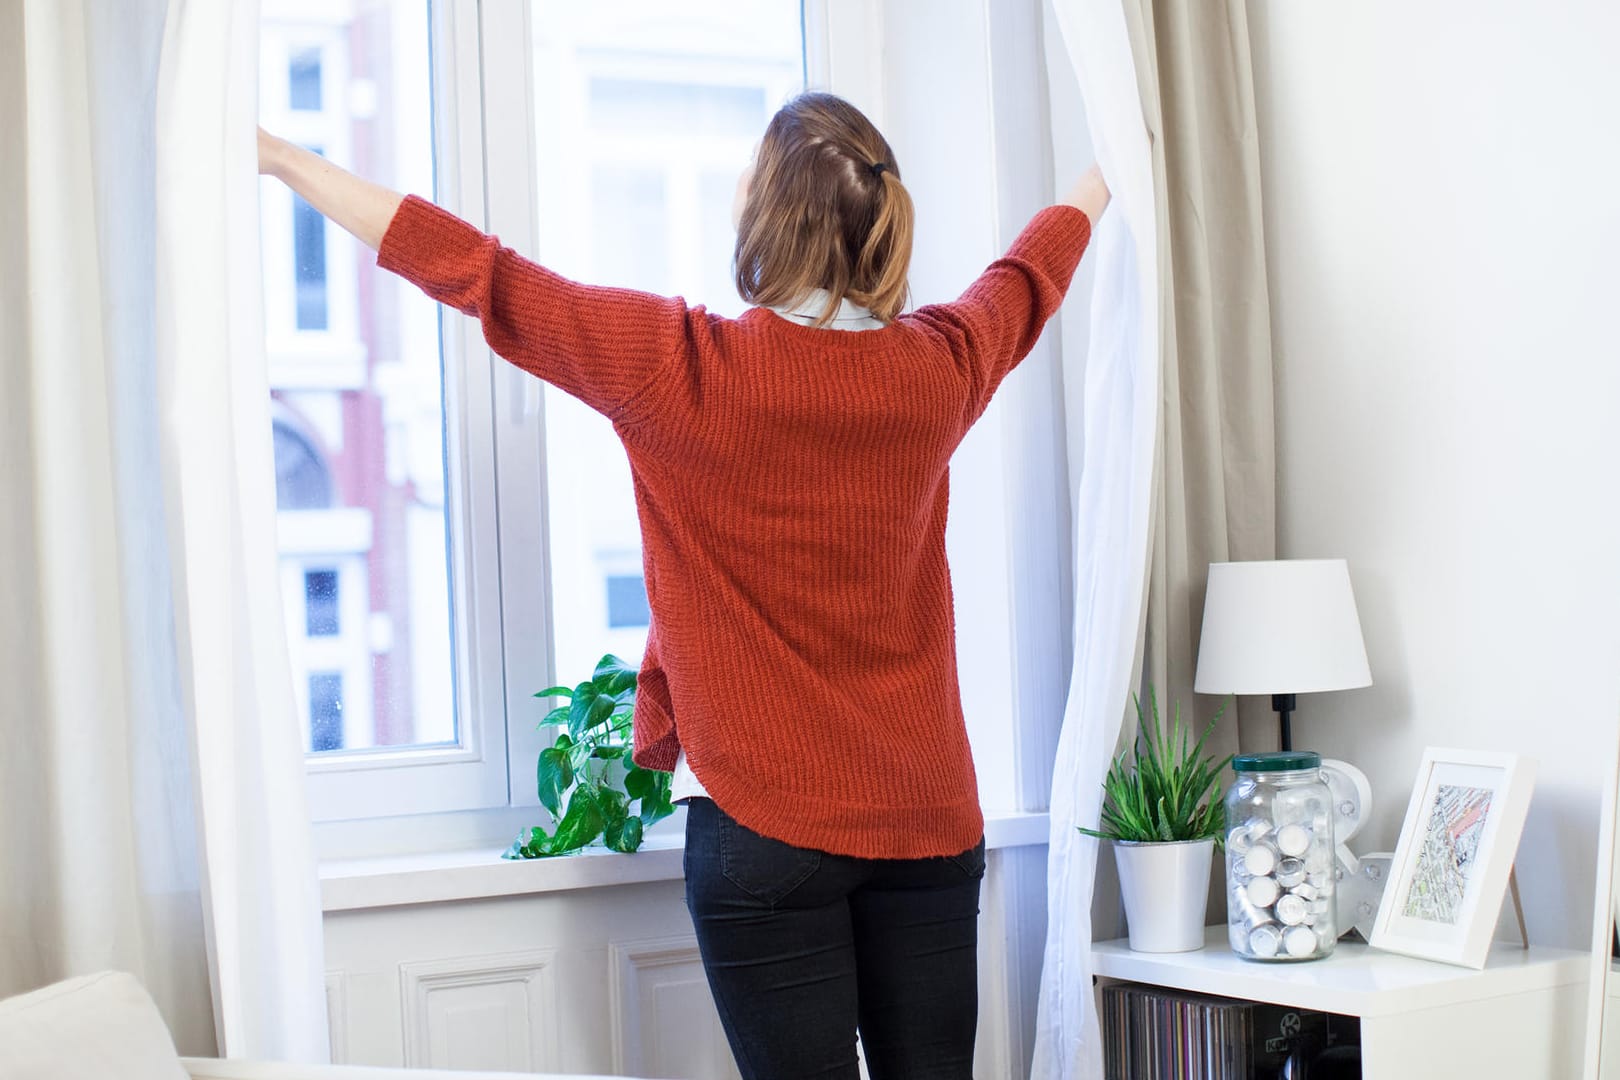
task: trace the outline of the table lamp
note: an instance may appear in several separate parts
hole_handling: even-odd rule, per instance
[[[1360,688],[1372,683],[1346,561],[1335,559],[1231,562],[1210,564],[1194,690],[1203,694],[1269,695],[1280,718],[1281,749],[1292,750],[1290,718],[1297,694]]]

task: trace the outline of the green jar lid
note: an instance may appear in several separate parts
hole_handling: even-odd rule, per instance
[[[1285,751],[1242,755],[1236,756],[1233,760],[1233,769],[1239,773],[1296,771],[1320,769],[1321,757],[1317,752],[1302,751]]]

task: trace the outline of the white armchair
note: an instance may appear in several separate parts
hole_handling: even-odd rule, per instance
[[[0,1080],[548,1080],[542,1075],[336,1066],[317,1066],[179,1057],[154,1002],[135,978],[125,973],[106,972],[65,981],[0,1003]],[[549,1080],[610,1080],[605,1077],[564,1077],[551,1073]]]

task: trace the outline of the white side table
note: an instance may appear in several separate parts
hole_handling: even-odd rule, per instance
[[[1100,980],[1133,982],[1360,1017],[1365,1080],[1435,1080],[1462,1076],[1474,1080],[1575,1080],[1581,1069],[1584,1011],[1593,960],[1586,952],[1504,944],[1494,947],[1485,970],[1478,971],[1376,951],[1364,945],[1341,942],[1331,959],[1293,964],[1267,964],[1241,960],[1229,950],[1225,926],[1209,927],[1204,950],[1179,954],[1132,953],[1124,939],[1097,943],[1093,949],[1094,969]]]

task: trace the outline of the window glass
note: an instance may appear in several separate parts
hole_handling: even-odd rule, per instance
[[[338,635],[341,631],[338,604],[338,573],[334,570],[309,570],[304,573],[305,585],[306,633],[309,637]]]
[[[689,304],[734,317],[744,309],[731,282],[730,263],[734,237],[729,212],[737,180],[774,110],[802,87],[803,47],[799,0],[688,0],[680,4],[643,0],[602,4],[539,0],[531,4],[537,132],[540,260],[578,281],[684,296]],[[582,679],[606,651],[638,661],[647,637],[646,596],[641,577],[640,538],[627,462],[609,422],[550,386],[545,391],[553,635],[557,682]]]
[[[288,641],[307,747],[314,755],[455,744],[460,735],[455,708],[446,507],[446,425],[437,306],[399,279],[376,271],[370,254],[277,182],[260,188],[267,355],[273,404],[281,577]],[[266,128],[387,186],[432,196],[433,179],[429,16],[427,0],[351,0],[334,8],[313,7],[301,0],[261,0],[261,121]]]
[[[317,111],[322,108],[321,51],[318,47],[295,49],[288,59],[289,107],[295,110],[310,110]]]
[[[609,628],[645,627],[649,625],[650,613],[643,575],[624,574],[606,577]]]
[[[296,303],[296,325],[298,330],[324,330],[328,328],[327,317],[326,227],[323,216],[304,200],[295,195],[293,199],[293,233]]]
[[[330,473],[322,456],[309,439],[284,420],[274,420],[273,425],[273,453],[276,471],[277,510],[324,509],[332,504],[332,484]]]
[[[319,672],[310,674],[308,678],[311,716],[311,739],[314,751],[338,750],[344,748],[343,713],[343,678],[340,672]]]
[[[674,128],[692,136],[713,135],[724,138],[756,129],[767,105],[765,88],[755,85],[708,85],[671,81],[619,78],[592,78],[589,87],[589,116],[593,129],[646,134],[664,134]]]

